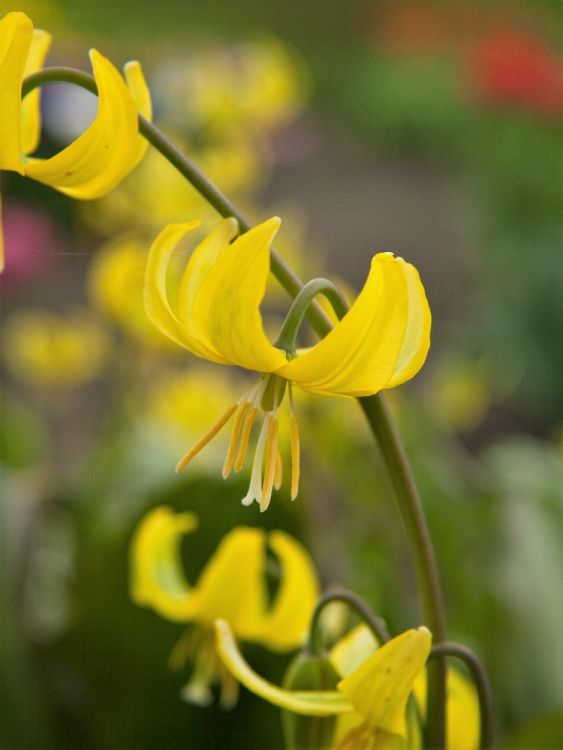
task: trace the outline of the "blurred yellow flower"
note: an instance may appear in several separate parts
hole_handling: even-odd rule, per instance
[[[397,741],[407,737],[409,729],[406,716],[407,703],[417,678],[423,670],[431,648],[431,633],[423,627],[406,631],[372,653],[343,674],[336,690],[294,691],[275,686],[258,675],[244,660],[238,648],[230,626],[225,620],[217,620],[216,625],[217,650],[225,666],[245,687],[274,705],[294,713],[314,717],[342,716],[344,731],[338,726],[335,748],[351,750],[369,750],[398,748]]]
[[[212,625],[217,618],[224,618],[241,640],[254,642],[280,652],[293,650],[302,644],[318,593],[317,577],[307,553],[297,541],[282,531],[273,531],[268,535],[259,528],[237,527],[226,535],[200,575],[195,587],[189,584],[184,574],[180,553],[180,546],[183,535],[194,530],[198,521],[191,512],[177,513],[166,507],[159,507],[150,512],[136,529],[131,546],[131,594],[137,605],[150,607],[164,617],[177,622],[191,623],[191,627],[171,654],[171,666],[180,667],[188,657],[195,661],[193,673],[183,692],[186,699],[203,705],[211,700],[210,685],[221,682],[221,703],[226,706],[234,705],[238,692],[236,681],[231,678],[216,655]],[[266,544],[279,560],[281,579],[273,601],[269,604],[266,577]]]
[[[219,48],[215,46],[201,52],[186,70],[184,85],[184,97],[191,121],[201,128],[222,131],[229,129],[271,130],[293,119],[301,109],[307,95],[309,83],[305,68],[294,53],[290,53],[281,43],[273,39],[243,43],[235,46]]]
[[[119,236],[102,247],[93,257],[88,270],[87,285],[88,295],[91,305],[106,317],[124,333],[139,344],[149,349],[173,353],[177,350],[171,345],[170,341],[157,330],[148,319],[143,302],[144,275],[147,257],[146,243],[139,235],[127,234]]]
[[[481,361],[453,361],[444,363],[434,376],[434,382],[431,395],[432,411],[437,420],[447,427],[459,432],[467,432],[475,428],[483,421],[491,404],[492,396],[490,380]]]
[[[29,309],[16,312],[4,324],[4,354],[6,362],[16,377],[20,377],[34,386],[53,388],[66,388],[79,386],[96,378],[106,365],[109,352],[109,339],[94,317],[87,310],[77,309],[66,315],[61,316],[49,311]]]
[[[325,338],[309,349],[286,351],[270,343],[264,331],[260,309],[269,273],[270,245],[280,225],[280,219],[272,218],[237,238],[237,222],[233,219],[222,220],[191,255],[180,283],[174,310],[170,304],[166,281],[168,264],[181,239],[198,225],[198,221],[168,226],[155,240],[149,252],[145,281],[145,304],[150,320],[169,338],[198,356],[216,363],[229,364],[264,373],[253,387],[227,410],[223,417],[178,463],[177,470],[181,470],[234,415],[232,433],[223,472],[224,478],[243,467],[253,425],[259,413],[264,415],[252,470],[250,488],[242,503],[259,502],[262,511],[268,507],[273,489],[281,484],[282,478],[278,446],[278,410],[288,389],[289,395],[291,451],[292,456],[291,497],[296,498],[299,478],[299,440],[291,393],[292,382],[307,391],[324,395],[365,396],[400,384],[414,376],[423,365],[430,343],[430,310],[416,268],[386,252],[374,256],[367,281],[348,313]]]
[[[147,143],[138,133],[138,111],[150,118],[152,113],[150,97],[138,62],[130,62],[125,67],[125,81],[111,63],[95,49],[89,52],[98,91],[98,111],[92,124],[70,144],[50,158],[42,159],[28,156],[38,147],[41,128],[39,100],[39,90],[35,89],[21,102],[22,81],[24,77],[41,69],[51,41],[50,34],[34,28],[31,20],[21,12],[9,12],[0,22],[0,169],[15,171],[46,184],[74,198],[93,199],[105,194],[116,186],[137,164],[145,153]]]

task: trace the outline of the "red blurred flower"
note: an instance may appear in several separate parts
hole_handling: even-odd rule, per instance
[[[563,58],[550,49],[543,39],[530,33],[514,30],[502,30],[488,36],[475,45],[469,56],[469,82],[473,95],[484,104],[512,106],[545,116],[561,118],[563,114]]]

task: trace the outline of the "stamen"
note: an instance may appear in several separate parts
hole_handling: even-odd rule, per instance
[[[187,466],[192,459],[199,453],[224,426],[228,421],[238,406],[238,403],[233,403],[216,423],[177,464],[175,469],[177,474],[178,473]]]
[[[230,440],[222,471],[223,478],[226,479],[230,474],[232,470],[235,458],[243,420],[250,406],[249,401],[245,401],[238,406],[233,422]]]
[[[255,500],[259,501],[261,496],[262,478],[262,468],[267,435],[268,421],[266,418],[262,425],[256,449],[252,468],[251,477],[248,493],[242,501],[242,505],[249,505]]]
[[[271,498],[274,482],[277,452],[278,452],[278,420],[272,413],[268,418],[268,430],[265,453],[265,465],[264,478],[260,502],[260,511],[263,512],[268,508]]]
[[[242,426],[242,427],[238,452],[234,465],[234,469],[236,473],[240,472],[243,467],[248,449],[250,436],[258,411],[257,407],[251,407],[246,413]]]
[[[299,485],[300,469],[300,447],[298,427],[294,413],[291,413],[289,426],[290,426],[291,463],[291,485],[290,496],[292,501],[297,497]]]
[[[282,460],[280,452],[278,447],[276,454],[275,470],[274,477],[274,488],[276,491],[280,489],[282,485],[283,477],[283,473]]]

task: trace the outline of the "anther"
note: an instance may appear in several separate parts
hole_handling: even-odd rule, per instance
[[[274,488],[276,491],[280,489],[282,485],[283,477],[282,458],[278,447],[276,454],[275,468],[274,479]]]
[[[271,414],[268,417],[268,428],[265,452],[265,460],[264,477],[260,502],[260,511],[263,512],[268,508],[271,498],[274,483],[277,453],[278,451],[278,421],[276,417]]]
[[[258,411],[257,407],[252,407],[246,412],[242,426],[239,447],[234,466],[235,472],[240,472],[243,467],[248,449],[250,436]]]
[[[300,448],[299,435],[297,421],[294,414],[291,412],[289,425],[290,431],[291,463],[291,486],[290,495],[292,501],[297,497],[299,485],[300,467]]]
[[[245,401],[239,405],[234,418],[232,427],[230,440],[222,471],[223,478],[226,479],[231,473],[236,456],[238,443],[244,418],[250,407],[249,401]]]
[[[215,424],[196,444],[176,465],[176,473],[178,473],[189,464],[189,463],[212,439],[223,428],[237,408],[239,403],[233,403]]]

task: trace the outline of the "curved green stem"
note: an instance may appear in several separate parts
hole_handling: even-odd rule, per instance
[[[438,644],[445,640],[445,614],[434,552],[420,500],[408,461],[397,432],[381,395],[377,394],[359,400],[384,457],[392,480],[415,566],[424,618],[433,633],[434,642]],[[186,155],[181,152],[156,126],[139,115],[139,131],[196,189],[222,216],[236,218],[243,232],[250,228],[250,224],[221,191],[217,189]],[[430,748],[443,748],[445,744],[445,683],[446,673],[445,658],[438,656],[429,669],[426,745]],[[80,86],[97,94],[96,84],[92,76],[70,68],[48,68],[26,78],[21,91],[24,96],[36,87],[47,83],[64,82]],[[304,286],[301,280],[287,266],[277,253],[271,249],[271,271],[291,297],[296,297]],[[307,318],[320,337],[325,336],[331,329],[330,322],[316,302],[312,302],[307,309]]]
[[[436,558],[421,502],[407,456],[384,399],[374,396],[358,399],[372,431],[376,437],[389,472],[403,521],[411,546],[425,621],[433,635],[434,644],[446,640],[445,613]],[[428,712],[426,744],[430,748],[443,747],[445,742],[446,665],[444,659],[436,659],[428,668]]]
[[[352,609],[369,628],[380,643],[385,643],[390,640],[390,635],[385,623],[362,599],[352,592],[345,589],[336,589],[325,593],[318,601],[312,614],[309,629],[309,636],[307,648],[312,654],[321,654],[323,650],[320,625],[320,618],[326,606],[333,602],[344,602]]]
[[[474,681],[478,694],[480,709],[480,750],[492,750],[494,739],[494,717],[492,697],[492,692],[486,671],[481,661],[475,652],[466,645],[445,641],[432,647],[430,658],[449,656],[458,658],[465,663]]]
[[[318,294],[323,294],[330,302],[338,318],[342,318],[348,310],[346,302],[339,290],[331,281],[323,278],[317,278],[306,283],[294,298],[274,346],[290,354],[294,354],[296,349],[296,341],[298,332],[312,302]]]

